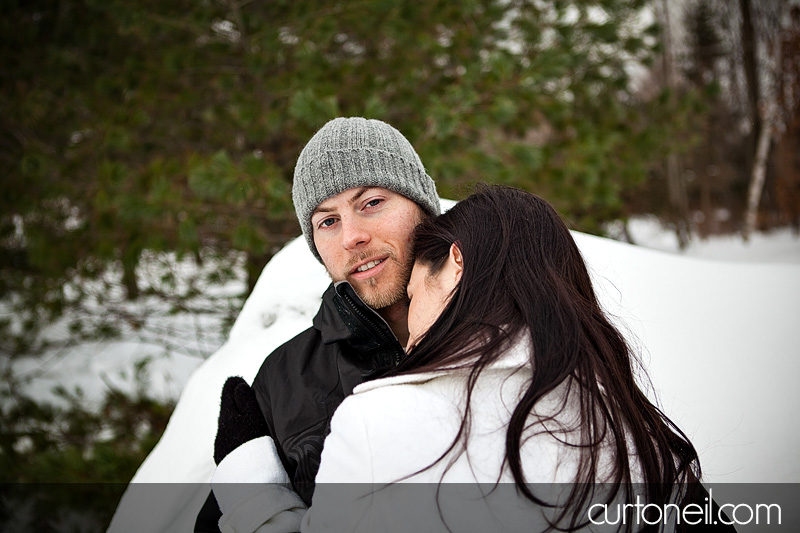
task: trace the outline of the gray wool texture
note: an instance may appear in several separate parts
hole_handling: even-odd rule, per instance
[[[322,262],[314,243],[311,219],[314,210],[322,202],[348,189],[356,187],[380,187],[388,189],[411,199],[430,215],[439,215],[440,205],[434,182],[426,172],[419,157],[409,142],[397,129],[382,121],[357,117],[333,119],[324,125],[311,139],[301,152],[295,168],[292,195],[296,213],[304,235],[313,254]]]

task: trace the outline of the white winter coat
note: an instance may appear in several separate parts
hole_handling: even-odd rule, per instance
[[[516,493],[511,473],[504,462],[507,425],[515,405],[531,379],[530,346],[527,339],[513,345],[503,357],[480,374],[472,394],[469,438],[465,451],[451,453],[431,467],[447,451],[458,432],[464,412],[467,371],[442,371],[384,378],[359,385],[336,411],[324,446],[313,503],[302,521],[302,531],[448,531],[534,531],[546,528],[542,509]],[[576,394],[565,395],[569,385],[565,382],[536,404],[521,452],[522,464],[528,482],[535,484],[569,483],[575,480],[580,450],[562,442],[579,442],[579,413]],[[293,530],[284,524],[302,516],[302,502],[283,503],[283,510],[267,502],[271,499],[285,499],[290,491],[273,484],[265,494],[228,502],[213,485],[223,511],[221,526],[237,524],[230,531],[264,531]],[[554,497],[542,484],[534,486],[543,495]],[[292,520],[280,511],[291,508]],[[552,420],[543,423],[541,419],[552,416]],[[552,490],[565,489],[551,484]]]

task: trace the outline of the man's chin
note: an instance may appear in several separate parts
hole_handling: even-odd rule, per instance
[[[347,280],[365,304],[376,310],[389,307],[403,300],[406,295],[406,288],[401,284],[396,284],[389,287],[378,284],[372,279],[359,281]]]
[[[404,266],[395,260],[393,256],[390,256],[383,270],[375,275],[365,279],[357,279],[350,275],[334,276],[329,270],[328,272],[334,282],[341,281],[347,281],[366,305],[376,310],[387,308],[398,303],[407,301],[407,287],[413,263],[408,264]]]

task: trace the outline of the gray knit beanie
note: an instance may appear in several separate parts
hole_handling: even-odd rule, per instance
[[[439,215],[440,205],[434,182],[426,172],[419,157],[409,142],[397,129],[379,120],[354,117],[333,119],[323,126],[311,139],[301,152],[295,168],[292,195],[296,213],[304,235],[312,252],[318,260],[322,261],[314,244],[311,220],[313,212],[320,203],[348,189],[356,187],[380,187],[388,189],[411,199],[430,215]]]

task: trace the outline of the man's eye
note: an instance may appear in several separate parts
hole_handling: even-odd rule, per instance
[[[381,199],[375,199],[371,200],[364,205],[367,207],[375,207],[380,204],[383,200]]]
[[[323,220],[318,224],[318,227],[322,228],[323,227],[328,227],[334,224],[336,219],[332,218],[327,218]]]

